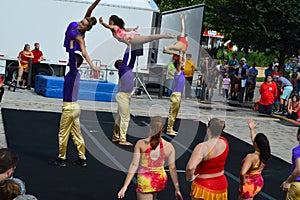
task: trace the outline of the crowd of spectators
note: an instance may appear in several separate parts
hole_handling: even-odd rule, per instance
[[[274,62],[269,64],[267,70],[266,68],[264,72],[265,76],[265,81],[260,87],[259,91],[261,95],[259,102],[259,112],[270,115],[273,114],[288,116],[287,117],[294,120],[298,120],[300,115],[299,97],[300,85],[300,73],[299,56],[292,59],[288,59],[284,65],[281,69],[278,63],[278,60],[275,56]]]

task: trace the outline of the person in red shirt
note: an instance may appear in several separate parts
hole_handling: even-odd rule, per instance
[[[295,120],[299,121],[298,120],[300,117],[300,107],[299,96],[296,92],[292,94],[288,101],[288,111],[287,118]]]
[[[259,90],[261,97],[259,103],[259,112],[262,113],[270,115],[272,114],[273,105],[275,100],[275,96],[279,95],[278,94],[277,86],[275,82],[274,84],[271,74],[267,75],[264,82],[261,86]]]
[[[279,67],[278,66],[274,66],[274,72],[271,73],[272,77],[276,75],[276,76],[281,77],[282,75],[279,71]]]
[[[44,56],[42,51],[40,49],[40,44],[36,42],[35,44],[34,42],[34,49],[31,50],[32,53],[34,57],[33,56],[32,63],[32,74],[31,78],[32,80],[31,81],[32,85],[31,85],[32,87],[35,83],[35,75],[37,74],[39,65],[40,62],[46,60]]]
[[[22,88],[25,88],[25,83],[27,78],[29,66],[30,60],[31,59],[33,58],[33,55],[31,51],[30,50],[30,45],[25,43],[24,48],[19,54],[18,57],[19,66],[18,70],[17,87],[20,87],[19,83],[21,80],[23,75],[23,77]],[[23,74],[23,72],[24,73],[24,77]]]
[[[34,64],[38,63],[42,61],[46,60],[43,55],[43,53],[40,49],[40,44],[38,43],[34,43],[34,49],[30,51],[32,52],[34,57],[33,56],[32,63]]]

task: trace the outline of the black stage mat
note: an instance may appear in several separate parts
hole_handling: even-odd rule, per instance
[[[58,148],[57,135],[59,127],[60,113],[25,111],[9,109],[2,109],[2,114],[8,147],[17,151],[21,158],[20,162],[14,175],[25,180],[28,193],[35,195],[42,200],[69,200],[117,199],[117,192],[122,185],[126,175],[123,171],[127,169],[131,160],[133,147],[121,147],[110,142],[114,121],[114,117],[113,113],[103,112],[82,111],[81,116],[81,128],[86,141],[88,162],[88,166],[84,168],[71,164],[76,158],[76,151],[70,139],[68,149],[68,167],[62,168],[48,165],[48,162],[56,157]],[[205,127],[203,123],[191,120],[176,120],[175,130],[179,130],[179,135],[174,139],[164,135],[165,139],[172,141],[176,151],[177,157],[176,166],[177,166],[181,190],[185,199],[189,199],[190,184],[185,181],[185,166],[190,156],[191,150],[200,142],[205,138]],[[255,198],[256,200],[269,199],[284,199],[284,194],[279,187],[282,181],[288,176],[291,165],[273,156],[272,157],[263,173],[265,180],[265,185],[263,191]],[[253,151],[252,147],[248,144],[228,134],[224,134],[230,144],[230,152],[225,168],[227,177],[229,184],[229,199],[237,199],[238,177],[241,161],[247,153]],[[135,143],[138,138],[147,137],[148,133],[148,125],[150,121],[148,117],[132,116],[128,132],[128,140]],[[170,177],[167,188],[158,195],[158,199],[174,199],[174,192]],[[125,199],[135,199],[135,184],[131,183],[127,191]]]

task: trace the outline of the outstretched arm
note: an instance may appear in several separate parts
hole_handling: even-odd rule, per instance
[[[101,0],[95,0],[95,1],[88,9],[84,17],[84,18],[89,17],[91,16],[92,12],[96,6],[97,6],[100,1]]]
[[[182,14],[180,14],[181,26],[181,37],[184,37],[185,35],[185,28],[184,19],[184,15]]]
[[[78,36],[74,39],[79,43],[81,49],[82,55],[85,59],[89,65],[93,70],[100,71],[100,68],[96,67],[93,63],[88,54],[86,50],[85,43],[85,42],[82,36]]]
[[[249,119],[248,122],[249,127],[250,131],[250,134],[251,140],[254,144],[254,140],[256,135],[255,128],[255,127],[258,125],[254,123],[252,119]]]
[[[101,24],[106,28],[110,29],[110,30],[115,32],[117,28],[117,26],[115,25],[110,25],[104,22],[102,17],[99,18],[99,23]]]

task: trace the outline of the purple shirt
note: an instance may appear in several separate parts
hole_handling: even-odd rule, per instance
[[[79,85],[80,81],[80,75],[76,66],[76,57],[74,49],[69,49],[69,56],[70,70],[66,75],[64,79],[63,96],[63,101],[66,102],[76,102],[78,98]]]
[[[136,52],[135,50],[131,51],[131,58],[129,64],[127,65],[128,60],[129,56],[129,48],[126,48],[126,50],[123,58],[122,63],[118,70],[119,76],[119,87],[118,91],[121,92],[131,93],[133,89],[134,85],[134,75],[132,71],[133,68],[136,60]]]
[[[181,72],[178,76],[176,71],[174,74],[174,78],[173,87],[172,91],[175,92],[182,92],[184,88],[185,82],[185,78],[184,73],[182,70]]]
[[[292,150],[292,168],[291,173],[293,172],[296,166],[295,161],[296,163],[296,159],[300,158],[300,145],[296,147]],[[295,181],[300,181],[300,176],[296,178]]]
[[[65,31],[64,47],[66,48],[66,52],[69,52],[70,48],[70,41],[75,39],[78,35],[83,35],[84,37],[84,33],[79,32],[78,29],[78,22],[71,22],[68,26],[66,32]],[[74,41],[74,51],[81,51],[81,50],[80,46],[78,42]]]

